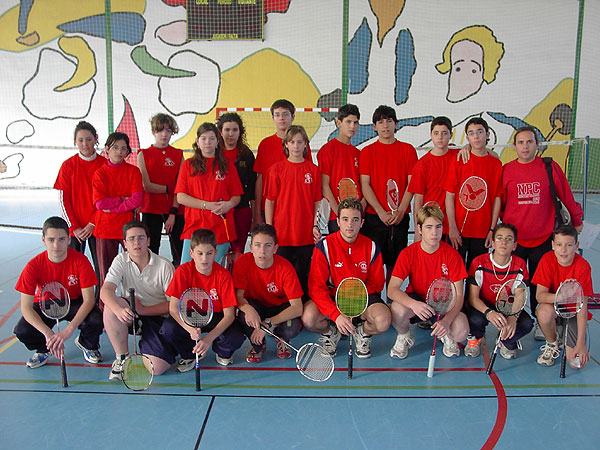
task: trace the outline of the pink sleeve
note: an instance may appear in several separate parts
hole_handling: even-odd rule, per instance
[[[98,200],[95,204],[97,209],[103,210],[107,210],[111,213],[119,213],[128,211],[133,210],[141,206],[142,201],[143,197],[143,191],[137,191],[132,194],[127,200],[123,201],[119,198],[106,198]]]
[[[552,164],[552,171],[557,194],[560,199],[568,210],[571,216],[573,226],[578,226],[582,224],[583,211],[581,205],[575,201],[571,188],[565,175],[559,165],[554,162]]]

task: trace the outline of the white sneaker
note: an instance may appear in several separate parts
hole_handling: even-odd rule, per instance
[[[340,339],[341,339],[341,335],[337,328],[333,325],[330,325],[329,331],[327,333],[323,333],[319,339],[326,351],[333,357],[336,355],[337,349],[337,345]]]
[[[181,373],[184,373],[194,369],[195,365],[195,359],[183,359],[183,358],[178,361],[177,366],[177,371]]]
[[[517,350],[516,348],[511,350],[511,349],[506,348],[502,342],[500,342],[500,346],[499,350],[500,356],[504,358],[505,359],[512,359],[516,358],[517,354]]]
[[[216,361],[219,365],[226,366],[231,365],[233,362],[233,356],[227,358],[225,357],[221,357],[220,355],[216,354]]]
[[[540,347],[541,353],[537,359],[537,363],[541,365],[550,366],[554,365],[554,360],[558,357],[560,353],[557,342],[551,343],[548,342]]]
[[[460,349],[457,343],[453,340],[447,335],[441,338],[443,345],[443,354],[447,357],[451,358],[452,357],[456,357],[460,356]]]
[[[110,374],[109,375],[109,380],[114,381],[122,381],[122,372],[124,363],[126,356],[121,359],[118,358],[113,361]]]
[[[483,338],[478,339],[469,334],[467,344],[464,349],[465,356],[475,358],[479,356],[481,352],[481,342]]]
[[[407,357],[408,351],[415,343],[413,334],[410,327],[408,332],[403,334],[398,333],[396,340],[394,345],[390,351],[390,357],[396,359],[403,359]]]
[[[355,355],[359,358],[371,358],[371,336],[364,333],[363,323],[357,327],[357,330],[354,336],[356,347]]]
[[[540,327],[538,322],[536,321],[535,327],[534,330],[534,339],[538,341],[545,341],[546,339]]]

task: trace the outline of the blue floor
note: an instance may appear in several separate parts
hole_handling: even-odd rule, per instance
[[[425,377],[432,341],[425,330],[414,329],[416,343],[405,361],[390,360],[388,353],[396,337],[392,331],[373,339],[373,358],[355,361],[354,379],[346,379],[347,339],[339,342],[335,374],[325,383],[312,383],[298,373],[293,360],[276,359],[274,342],[270,340],[263,363],[251,366],[244,361],[248,343],[234,355],[234,364],[225,369],[217,365],[212,352],[201,362],[203,391],[195,392],[193,371],[183,374],[172,371],[157,378],[146,393],[129,393],[122,384],[107,380],[114,354],[105,334],[100,339],[104,362],[97,366],[87,364],[71,341],[65,350],[70,387],[61,388],[59,362],[52,357],[48,365],[31,371],[24,364],[31,354],[11,334],[20,314],[14,285],[25,262],[43,250],[39,233],[0,229],[0,294],[0,449],[95,449],[116,447],[134,449],[393,449],[397,448],[432,449],[598,449],[600,440],[600,364],[600,310],[594,310],[594,318],[589,324],[592,360],[582,372],[567,368],[567,378],[559,379],[559,364],[549,368],[535,364],[541,343],[527,336],[516,360],[508,361],[498,358],[491,377],[484,372],[490,349],[484,348],[483,357],[447,359],[439,350],[434,378]],[[40,192],[42,215],[56,214],[54,203],[44,197],[52,194]],[[600,263],[599,241],[583,255],[594,265]],[[592,198],[588,220],[600,223],[600,205]],[[293,344],[316,341],[317,336],[303,331]],[[32,209],[8,206],[2,209],[26,214]],[[594,273],[595,290],[600,291],[600,275]],[[493,343],[496,335],[490,330],[486,340]]]

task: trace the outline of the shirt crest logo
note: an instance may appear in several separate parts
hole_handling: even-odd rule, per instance
[[[277,293],[278,291],[278,290],[277,286],[275,282],[271,282],[267,284],[267,291],[270,293]]]
[[[442,263],[441,268],[442,273],[444,276],[448,276],[449,275],[449,271],[447,265],[444,263]]]
[[[312,184],[313,180],[311,174],[309,173],[305,173],[304,178],[305,176],[305,181],[304,179],[305,184]]]
[[[166,157],[164,162],[164,166],[169,167],[173,167],[175,164],[173,160],[169,157]]]
[[[334,264],[334,267],[339,268],[343,267],[343,262],[338,262]]]
[[[368,266],[366,261],[360,261],[362,262],[358,263],[358,266],[362,273],[367,273],[368,269]]]
[[[216,171],[215,176],[215,180],[219,181],[223,181],[225,180],[225,176],[221,174],[221,172],[220,171]]]
[[[78,284],[79,283],[78,280],[77,276],[73,274],[69,275],[67,276],[68,283],[69,286],[74,286]]]
[[[211,288],[213,289],[210,289],[209,294],[212,300],[215,301],[219,301],[219,296],[216,289],[215,288]]]

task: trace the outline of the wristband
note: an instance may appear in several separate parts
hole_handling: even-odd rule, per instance
[[[169,214],[176,215],[178,212],[178,208],[174,207],[171,207],[169,211]]]
[[[320,229],[318,225],[313,225],[313,228]]]
[[[167,185],[165,185],[166,190],[166,194],[170,193],[169,192],[169,186]]]
[[[494,230],[491,228],[490,227],[489,232],[492,232],[492,234]]]
[[[486,311],[484,312],[484,316],[486,319],[487,321],[488,317],[488,314],[493,311],[493,309],[488,307]]]

